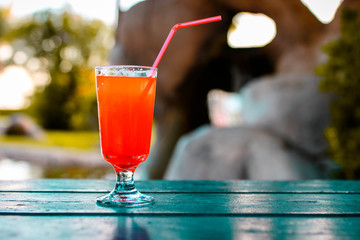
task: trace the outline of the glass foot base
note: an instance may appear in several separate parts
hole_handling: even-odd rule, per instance
[[[113,191],[110,193],[97,199],[97,204],[101,206],[110,207],[140,207],[154,203],[154,198],[150,196],[146,195],[143,194],[136,190],[137,191],[122,193],[117,193]]]

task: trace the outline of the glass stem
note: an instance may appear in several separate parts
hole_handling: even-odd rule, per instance
[[[114,191],[117,193],[132,193],[137,191],[134,182],[133,177],[134,173],[131,171],[127,170],[124,170],[120,171],[116,171],[117,175],[117,178],[115,187]]]

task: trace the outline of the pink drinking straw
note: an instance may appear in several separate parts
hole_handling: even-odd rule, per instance
[[[155,68],[157,68],[159,63],[161,60],[175,33],[177,29],[193,26],[208,23],[222,20],[221,15],[213,17],[198,20],[182,23],[176,24],[173,26],[170,32],[161,49],[152,67]]]

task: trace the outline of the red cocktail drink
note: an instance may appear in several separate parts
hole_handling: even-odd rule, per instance
[[[122,206],[129,207],[146,205],[153,202],[153,198],[145,195],[136,190],[133,179],[133,174],[136,168],[141,162],[145,161],[149,154],[151,137],[155,94],[157,69],[152,67],[132,66],[103,66],[95,68],[96,74],[96,84],[98,105],[99,123],[102,154],[107,161],[113,166],[117,174],[117,178],[116,185],[113,191],[97,200],[98,204],[109,206]]]
[[[105,159],[115,167],[116,171],[125,170],[129,170],[133,171],[136,166],[147,158],[150,148],[154,103],[155,94],[156,78],[152,77],[105,76],[97,76],[96,82],[97,88],[98,106],[100,130],[102,153]]]
[[[180,23],[173,26],[152,67],[132,66],[104,66],[95,68],[97,92],[101,144],[103,157],[112,164],[117,174],[117,178],[115,188],[108,194],[97,199],[97,203],[104,206],[116,206],[133,207],[146,205],[154,202],[152,197],[142,194],[136,190],[134,183],[133,176],[136,167],[148,157],[150,145],[152,121],[154,104],[155,88],[157,73],[157,67],[169,44],[177,29],[208,23],[221,20],[221,16],[218,16],[189,22]]]

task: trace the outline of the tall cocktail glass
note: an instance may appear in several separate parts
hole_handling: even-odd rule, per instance
[[[117,177],[115,187],[110,193],[97,199],[97,204],[108,206],[116,206],[135,207],[153,203],[153,197],[142,194],[135,188],[133,177],[134,172],[137,166],[142,162],[146,160],[149,154],[152,128],[157,72],[157,68],[141,66],[101,66],[95,68],[97,100],[98,107],[99,127],[102,156],[114,167]]]

